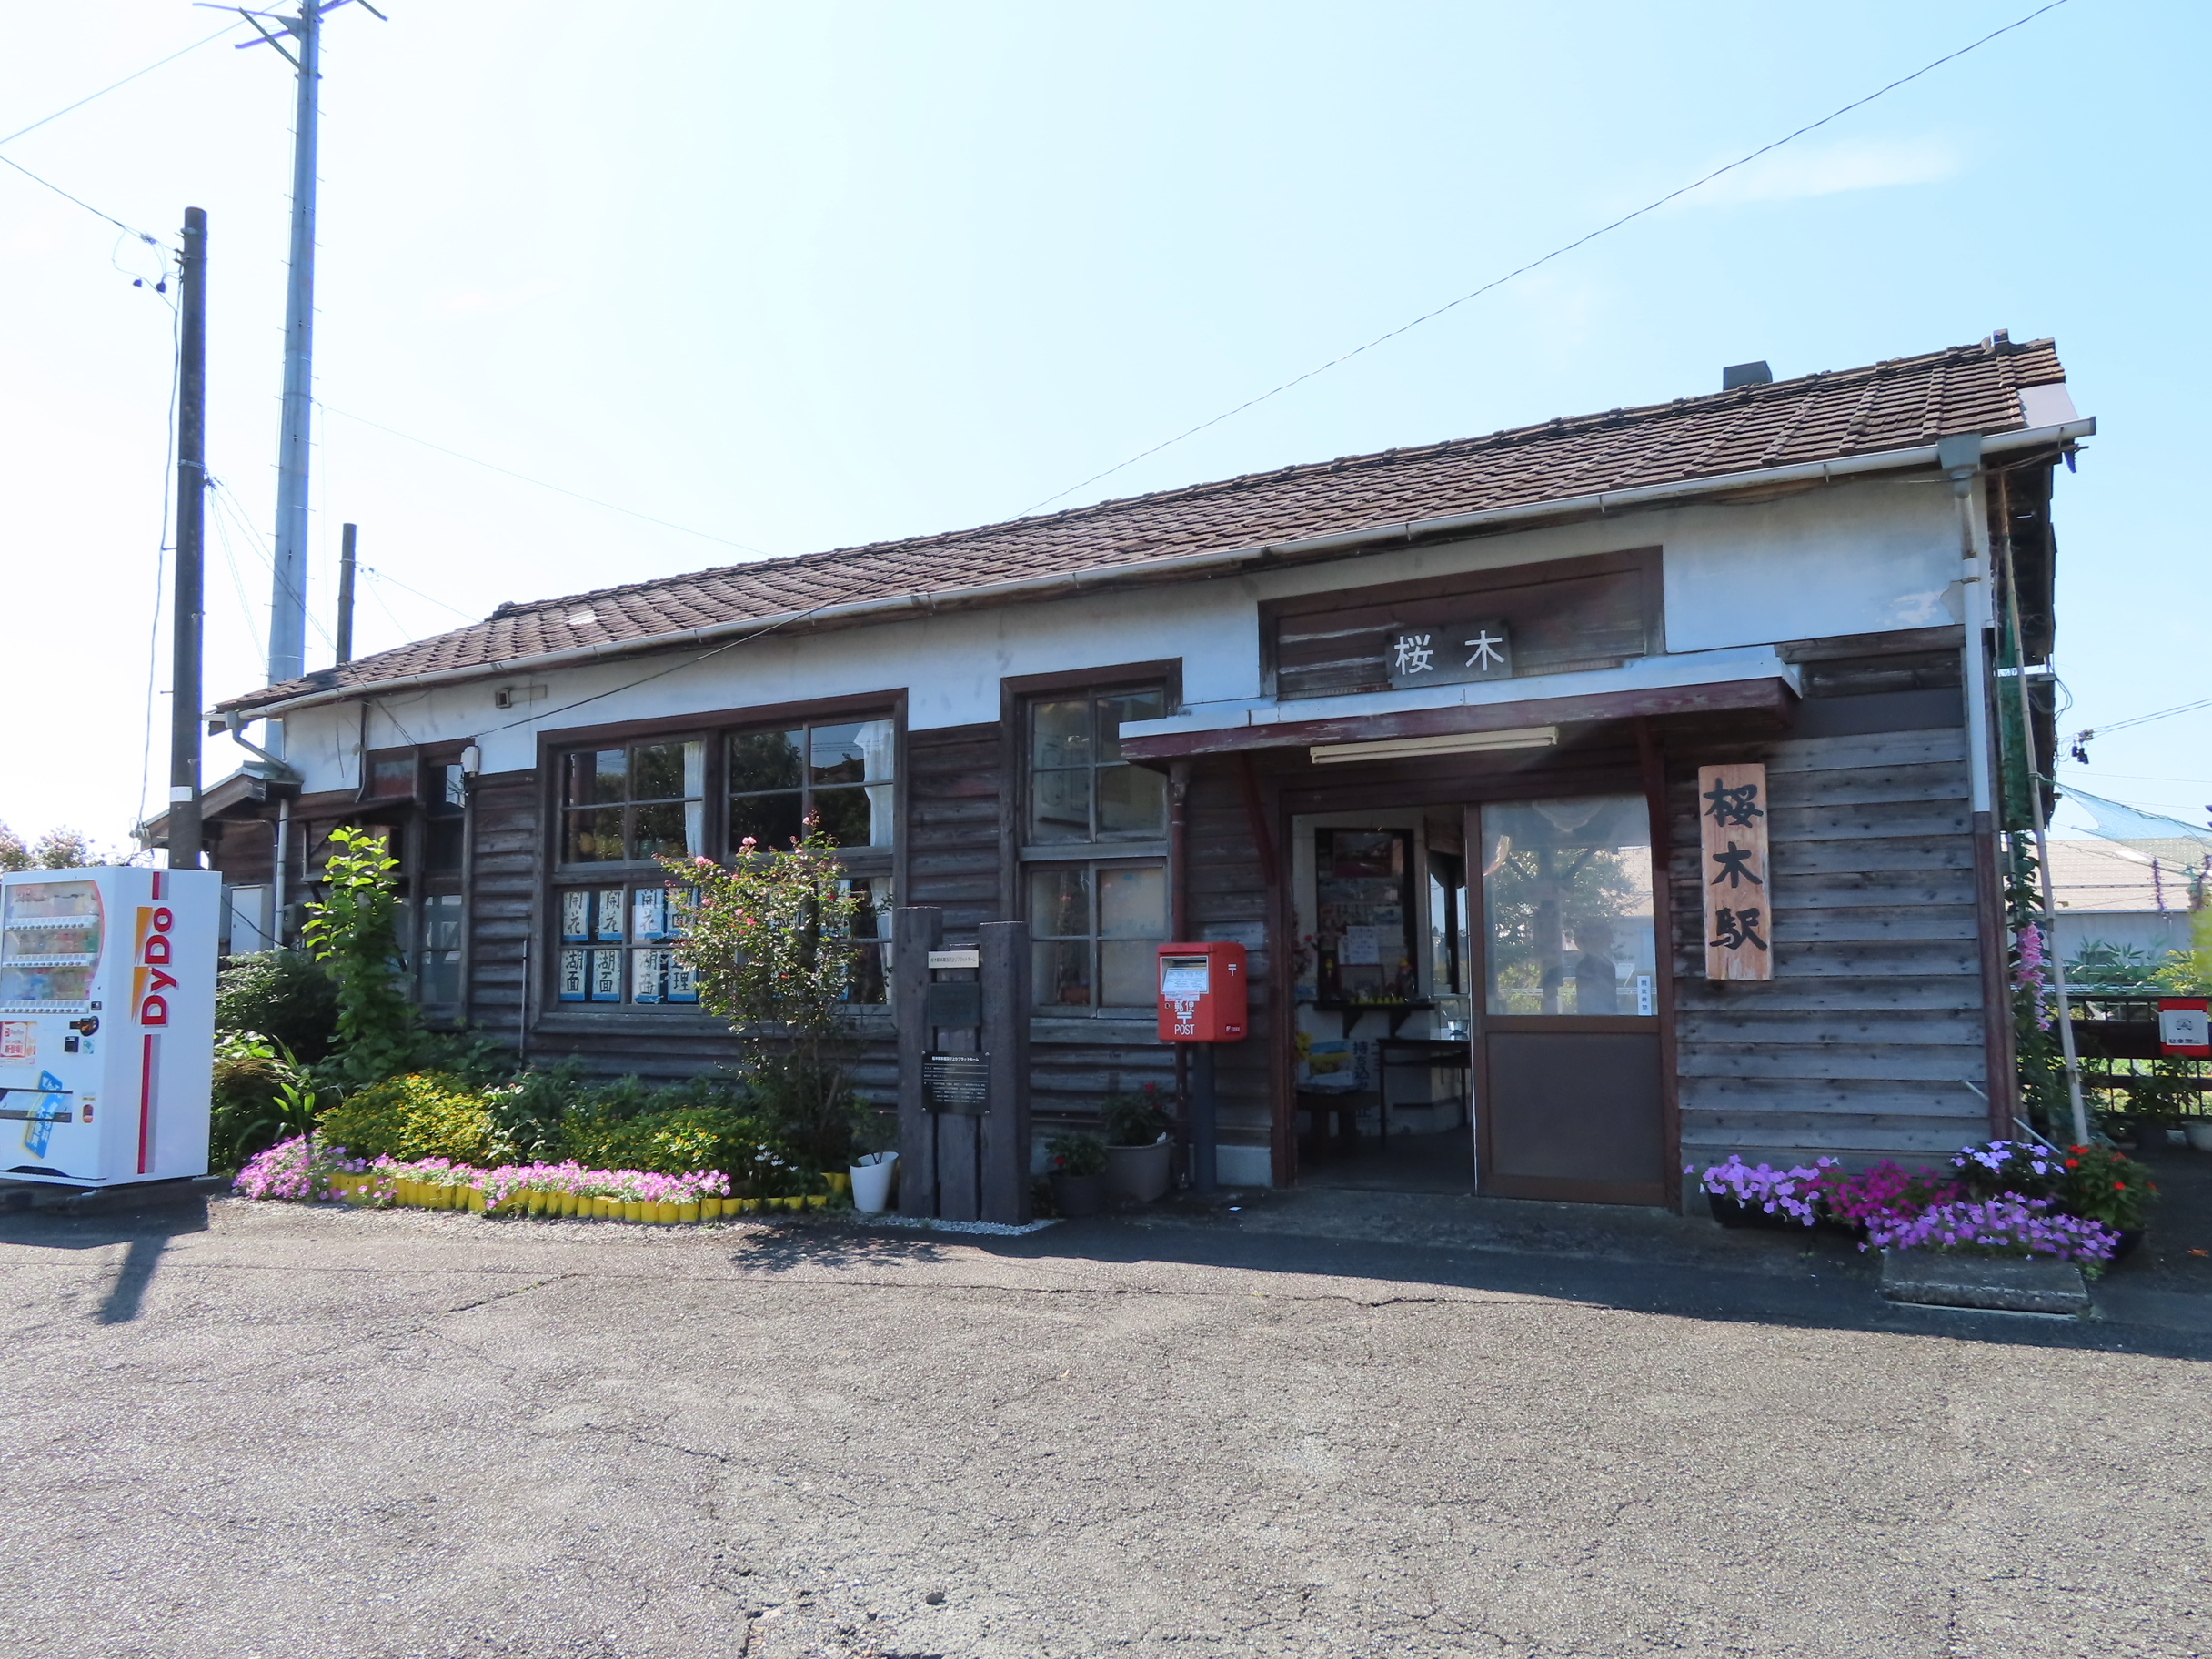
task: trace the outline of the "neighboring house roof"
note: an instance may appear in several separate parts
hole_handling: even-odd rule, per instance
[[[2207,850],[2177,837],[2168,840],[2120,841],[2102,839],[2053,840],[2047,843],[2053,898],[2060,910],[2071,912],[2187,912],[2190,907],[2189,877],[2207,869]]]
[[[1928,446],[1945,436],[2037,429],[2073,416],[2064,395],[2023,399],[2026,388],[2059,386],[2066,377],[2051,340],[2015,343],[2000,333],[1979,344],[1665,403],[1553,421],[1475,437],[1282,468],[950,533],[741,564],[541,601],[504,604],[486,620],[218,704],[237,711],[317,693],[323,698],[432,674],[445,679],[508,672],[551,655],[651,648],[655,641],[841,605],[990,588],[1446,518]]]

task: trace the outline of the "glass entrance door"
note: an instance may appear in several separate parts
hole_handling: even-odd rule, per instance
[[[1626,1203],[1663,1204],[1666,1193],[1653,860],[1647,802],[1639,793],[1489,803],[1469,812],[1468,845],[1480,848],[1481,921],[1473,931],[1481,992],[1474,1030],[1478,1171],[1482,1191],[1502,1196]]]

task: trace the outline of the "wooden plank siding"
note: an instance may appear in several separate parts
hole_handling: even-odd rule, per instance
[[[478,776],[470,791],[470,876],[466,1007],[468,1016],[501,1042],[517,1043],[525,1010],[525,955],[539,896],[543,866],[540,839],[538,774],[534,769]]]
[[[1790,739],[1669,757],[1669,809],[1677,850],[1669,866],[1678,920],[1674,939],[1683,1161],[1701,1163],[1737,1151],[1749,1160],[1794,1161],[1826,1152],[1859,1163],[1892,1155],[1910,1163],[1950,1151],[1986,1134],[1987,1083],[1965,729],[1943,729]],[[1694,766],[1725,758],[1764,760],[1769,785],[1775,980],[1770,984],[1718,982],[1704,979]],[[1869,670],[1882,689],[1898,674],[1876,664]]]
[[[1214,929],[1269,922],[1272,896],[1264,875],[1265,862],[1256,843],[1253,815],[1236,757],[1223,757],[1193,761],[1187,819],[1187,894],[1189,931],[1202,940]],[[1275,1140],[1272,1054],[1275,1041],[1271,1008],[1273,950],[1263,948],[1247,950],[1248,1037],[1240,1042],[1216,1045],[1217,1135],[1220,1145],[1271,1147]]]
[[[943,935],[947,945],[974,946],[981,923],[1005,920],[1001,863],[1002,801],[1007,790],[1001,728],[995,722],[973,725],[909,732],[906,739],[905,890],[897,898],[900,905],[934,906],[943,910]]]

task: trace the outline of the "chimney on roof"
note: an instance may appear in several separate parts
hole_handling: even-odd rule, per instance
[[[1772,383],[1774,377],[1767,363],[1764,359],[1724,367],[1722,390],[1732,390],[1745,386]]]

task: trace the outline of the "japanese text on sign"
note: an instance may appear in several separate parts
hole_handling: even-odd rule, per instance
[[[1773,978],[1772,901],[1768,890],[1768,824],[1766,779],[1763,764],[1740,764],[1699,769],[1700,863],[1706,978],[1718,980],[1766,980]]]
[[[1503,619],[1487,619],[1403,624],[1388,636],[1386,664],[1392,686],[1403,687],[1511,678],[1513,671],[1510,629]]]

